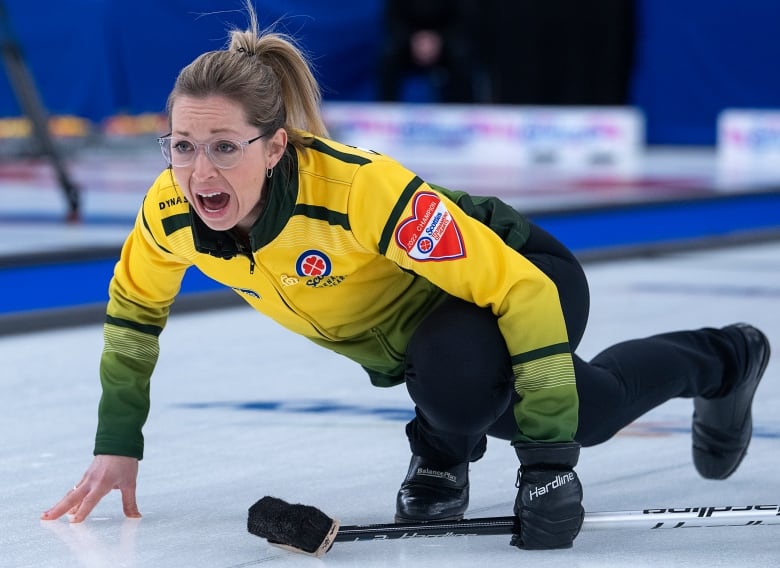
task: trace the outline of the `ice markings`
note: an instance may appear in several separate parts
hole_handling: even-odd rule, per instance
[[[414,417],[414,408],[394,407],[378,407],[344,403],[332,400],[258,400],[256,401],[221,401],[194,403],[185,403],[176,406],[183,408],[198,409],[210,409],[217,408],[244,411],[276,412],[314,414],[329,414],[345,416],[365,416],[374,417],[386,420],[407,422]]]

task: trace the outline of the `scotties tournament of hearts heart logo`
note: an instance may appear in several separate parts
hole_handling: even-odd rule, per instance
[[[465,256],[465,249],[459,229],[446,207],[437,194],[429,192],[418,192],[413,199],[413,215],[400,223],[395,235],[397,244],[406,251],[411,258],[421,261],[455,259]]]

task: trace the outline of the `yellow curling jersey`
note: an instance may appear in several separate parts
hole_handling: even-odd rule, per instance
[[[193,266],[236,292],[255,309],[289,329],[364,366],[376,386],[393,386],[403,381],[403,359],[407,344],[418,324],[450,294],[491,310],[496,316],[513,364],[516,389],[522,399],[514,408],[519,430],[515,440],[546,442],[571,441],[576,433],[578,404],[572,360],[556,285],[519,252],[530,231],[524,218],[497,199],[476,197],[430,185],[390,158],[313,136],[304,151],[290,146],[267,183],[267,205],[247,237],[210,229],[192,212],[170,169],[163,172],[148,191],[132,232],[126,239],[110,285],[100,370],[102,389],[95,453],[143,457],[142,427],[149,413],[149,381],[159,353],[158,339],[186,270]]]

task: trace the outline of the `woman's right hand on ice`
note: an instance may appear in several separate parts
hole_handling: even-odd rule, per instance
[[[71,489],[59,502],[41,515],[41,520],[55,520],[67,513],[72,516],[70,521],[74,523],[82,522],[90,513],[102,498],[113,489],[117,489],[121,491],[123,509],[126,517],[135,518],[141,517],[136,500],[136,485],[138,470],[138,460],[132,457],[109,455],[97,455],[78,484]]]

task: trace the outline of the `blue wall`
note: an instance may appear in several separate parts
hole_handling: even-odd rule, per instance
[[[30,2],[25,0],[5,0],[14,31],[45,104],[51,114],[71,114],[97,121],[118,113],[161,112],[179,70],[203,51],[223,48],[228,40],[226,29],[234,25],[243,29],[247,23],[238,0],[79,0]],[[378,37],[381,30],[382,0],[292,0],[278,1],[256,0],[255,4],[263,27],[281,21],[276,29],[296,37],[311,57],[326,97],[345,100],[370,100],[374,94],[374,69]],[[20,111],[6,76],[0,73],[0,116],[19,116]]]
[[[780,58],[780,2],[776,0],[638,0],[636,55],[631,100],[644,111],[647,122],[647,141],[652,144],[713,144],[716,139],[716,119],[722,109],[731,107],[748,108],[780,108],[780,74],[776,71]]]
[[[640,252],[661,251],[691,243],[739,241],[740,237],[776,233],[780,216],[780,192],[755,194],[733,194],[711,199],[621,206],[612,208],[562,212],[551,211],[533,216],[534,221],[557,237],[582,258],[613,258],[617,255],[636,254]],[[0,266],[0,280],[5,290],[14,290],[13,294],[0,295],[0,326],[4,315],[72,307],[90,304],[103,306],[107,300],[108,286],[117,255],[108,253],[104,259],[42,262],[34,265]],[[187,270],[181,291],[183,295],[226,289],[195,269]],[[53,288],[50,282],[58,282]]]
[[[51,114],[71,114],[97,121],[118,113],[160,112],[179,69],[202,51],[224,47],[226,25],[245,26],[239,0],[79,0],[30,2],[26,0],[5,0],[11,21],[45,103]],[[780,2],[773,0],[637,0],[638,24],[635,71],[630,102],[645,111],[649,144],[714,144],[718,111],[731,107],[780,107],[780,73],[775,72],[780,56],[780,42],[776,38],[780,21]],[[282,20],[282,29],[296,36],[312,57],[327,100],[372,100],[375,92],[375,63],[382,26],[381,17],[383,0],[256,0],[261,20],[265,25]],[[20,113],[5,75],[0,73],[0,116],[16,116]]]

